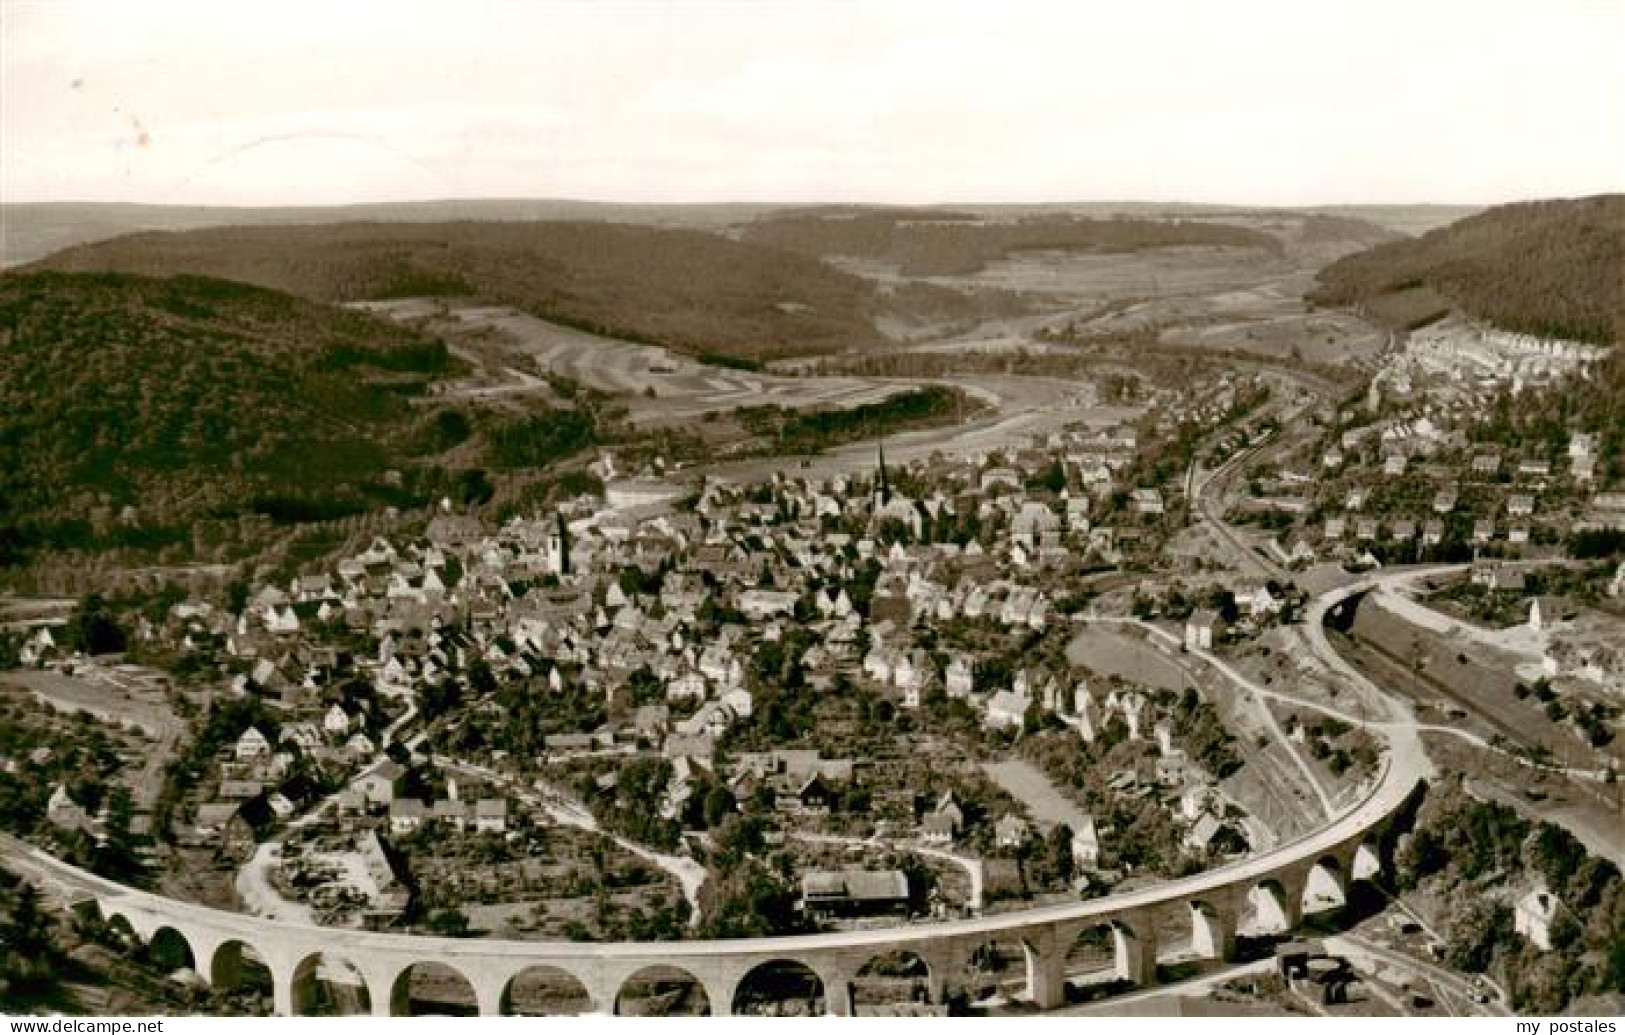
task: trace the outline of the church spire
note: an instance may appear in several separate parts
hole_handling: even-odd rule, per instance
[[[569,532],[562,512],[556,512],[556,524],[560,555],[559,568],[561,574],[570,574],[569,547]]]
[[[890,500],[890,488],[884,453],[883,438],[878,445],[878,460],[881,505],[889,504]]]

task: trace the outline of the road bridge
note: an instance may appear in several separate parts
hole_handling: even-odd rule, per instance
[[[164,939],[184,949],[196,971],[213,986],[230,988],[242,980],[245,959],[258,959],[270,973],[276,1014],[310,1013],[321,981],[347,983],[353,999],[380,1016],[409,1013],[411,974],[422,965],[451,968],[485,1016],[512,1012],[515,983],[540,970],[569,978],[596,1012],[620,1012],[626,988],[656,970],[685,972],[702,992],[710,1014],[736,1013],[746,988],[765,971],[800,970],[833,1014],[850,1014],[859,973],[878,959],[908,953],[925,973],[926,991],[932,1003],[985,989],[989,948],[1024,971],[1018,996],[1045,1010],[1066,1004],[1069,984],[1106,978],[1146,988],[1157,980],[1158,932],[1175,924],[1188,926],[1191,955],[1201,958],[1233,960],[1238,931],[1249,914],[1255,931],[1291,931],[1309,910],[1346,902],[1352,882],[1374,878],[1390,864],[1395,818],[1406,810],[1432,770],[1419,736],[1400,706],[1332,652],[1319,625],[1330,608],[1389,579],[1417,577],[1415,571],[1367,579],[1323,597],[1310,610],[1311,644],[1346,677],[1387,700],[1395,713],[1382,763],[1355,803],[1306,836],[1197,874],[1102,898],[950,921],[794,936],[722,940],[599,943],[462,939],[331,928],[250,916],[171,899],[102,879],[14,839],[0,839],[0,857],[29,879],[60,890],[146,943]],[[1068,958],[1087,935],[1096,945],[1109,945],[1110,967],[1081,974]]]
[[[910,953],[927,971],[928,994],[933,1003],[978,989],[978,964],[991,948],[1019,958],[1026,975],[1019,996],[1044,1009],[1067,1002],[1068,955],[1084,934],[1109,935],[1111,966],[1107,976],[1143,987],[1156,982],[1157,933],[1170,916],[1189,924],[1192,953],[1199,958],[1234,959],[1237,930],[1250,911],[1261,929],[1291,930],[1318,904],[1345,902],[1351,882],[1377,876],[1390,856],[1390,825],[1420,785],[1413,771],[1388,757],[1364,799],[1314,833],[1263,854],[1148,888],[1086,901],[945,922],[784,937],[703,941],[598,943],[461,939],[330,928],[254,917],[171,899],[105,880],[16,841],[0,846],[8,864],[33,880],[62,888],[147,944],[161,938],[184,947],[194,969],[214,987],[230,988],[242,980],[244,959],[258,959],[270,972],[276,1014],[309,1013],[318,983],[343,973],[372,1013],[389,1016],[409,1012],[409,981],[415,967],[431,963],[451,968],[466,983],[481,1014],[510,1013],[513,982],[535,968],[549,968],[576,981],[597,1012],[617,1012],[625,985],[656,968],[676,968],[693,977],[713,1014],[734,1013],[741,990],[762,967],[793,965],[815,978],[828,1013],[851,1014],[854,984],[867,963],[893,954]]]

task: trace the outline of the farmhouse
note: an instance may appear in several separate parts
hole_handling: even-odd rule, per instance
[[[800,906],[809,916],[830,917],[871,916],[906,913],[909,895],[907,876],[898,870],[850,870],[828,871],[816,870],[805,873],[802,878]]]

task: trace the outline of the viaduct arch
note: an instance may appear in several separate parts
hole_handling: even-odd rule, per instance
[[[1100,927],[1110,931],[1111,977],[1143,987],[1156,982],[1159,928],[1181,924],[1190,930],[1189,954],[1199,958],[1230,959],[1252,899],[1264,895],[1275,902],[1280,926],[1294,928],[1328,885],[1346,896],[1350,880],[1367,879],[1382,865],[1389,827],[1421,783],[1385,760],[1375,785],[1362,801],[1319,831],[1258,856],[1142,890],[1086,901],[969,919],[882,929],[757,939],[655,943],[525,942],[457,939],[324,928],[258,918],[165,898],[99,878],[34,849],[11,852],[26,869],[78,890],[80,901],[93,901],[104,920],[127,928],[143,944],[180,942],[199,976],[216,987],[237,987],[249,974],[269,976],[275,1013],[286,1015],[341,1008],[388,1016],[412,1009],[409,980],[415,968],[432,964],[437,973],[465,981],[481,1016],[514,1012],[513,991],[528,973],[546,972],[574,986],[571,1012],[614,1013],[630,980],[655,968],[673,968],[691,976],[695,994],[683,998],[682,1009],[721,1015],[757,1001],[746,980],[765,964],[806,968],[824,1013],[850,1015],[861,975],[888,956],[912,956],[916,981],[933,1004],[973,992],[973,956],[988,943],[1019,947],[1021,960],[1010,964],[1009,991],[1043,1009],[1067,1001],[1069,953],[1084,933]]]
[[[1312,886],[1319,890],[1310,906],[1346,897],[1352,884],[1379,873],[1391,847],[1394,820],[1420,791],[1432,769],[1413,724],[1387,724],[1388,744],[1378,775],[1362,799],[1314,832],[1263,854],[1151,887],[1103,898],[971,919],[879,929],[774,938],[660,943],[589,943],[468,940],[324,928],[239,914],[165,898],[108,881],[10,839],[0,840],[0,852],[27,873],[66,887],[146,945],[166,929],[185,944],[197,973],[218,987],[237,983],[249,961],[269,972],[275,1013],[287,1016],[341,997],[313,995],[313,981],[344,986],[347,1005],[381,1015],[410,1006],[399,993],[414,966],[433,963],[453,971],[470,985],[479,1015],[497,1015],[510,1008],[516,978],[543,968],[575,980],[579,1002],[600,1013],[613,1012],[630,980],[662,967],[686,973],[712,1015],[732,1012],[747,976],[765,964],[790,964],[811,972],[829,1014],[851,1014],[859,976],[878,959],[907,953],[921,965],[927,997],[935,1004],[964,993],[971,956],[989,942],[1019,945],[1026,976],[1019,994],[1041,1008],[1056,1008],[1068,998],[1067,955],[1084,931],[1105,927],[1111,932],[1114,979],[1145,986],[1156,981],[1160,920],[1188,923],[1192,955],[1231,959],[1251,899],[1261,900],[1285,930],[1301,924]],[[1372,686],[1327,646],[1322,625],[1328,611],[1382,581],[1375,577],[1318,598],[1305,620],[1313,648],[1337,670],[1352,680]]]

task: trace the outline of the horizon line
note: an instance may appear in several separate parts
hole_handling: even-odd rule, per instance
[[[344,201],[257,203],[183,202],[82,198],[52,199],[38,198],[0,199],[0,207],[45,206],[79,206],[212,209],[231,211],[366,208],[370,207],[475,204],[563,204],[588,206],[658,208],[751,207],[786,208],[944,209],[956,206],[987,208],[1053,207],[1099,205],[1196,207],[1217,209],[1294,211],[1339,208],[1466,208],[1617,196],[1625,193],[1625,188],[1567,195],[1535,195],[1497,200],[1330,201],[1307,203],[1277,203],[1138,198],[1070,198],[1014,200],[978,200],[971,198],[924,201],[860,200],[835,198],[791,199],[632,200],[568,196],[495,195],[420,197]]]

